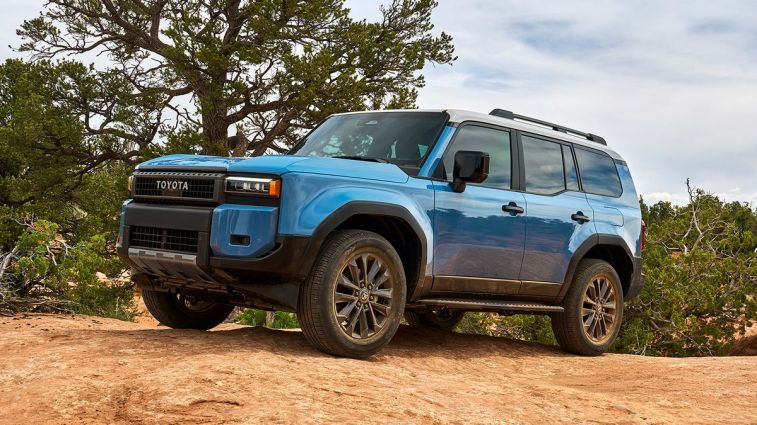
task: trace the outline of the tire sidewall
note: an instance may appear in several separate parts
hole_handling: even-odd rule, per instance
[[[620,329],[622,323],[624,306],[623,299],[623,292],[619,277],[614,269],[607,263],[602,261],[594,264],[584,272],[574,284],[577,287],[572,291],[570,302],[568,307],[574,309],[574,322],[572,325],[577,327],[579,335],[586,347],[598,354],[606,352],[612,345],[615,341]],[[582,316],[583,302],[583,297],[587,288],[597,276],[605,276],[615,291],[619,300],[617,312],[616,323],[610,337],[606,339],[604,343],[599,343],[590,339],[586,334],[583,328],[583,320]]]
[[[141,290],[143,301],[153,317],[154,317],[162,324],[169,327],[177,329],[190,329],[207,330],[212,328],[223,322],[229,315],[233,311],[234,307],[230,305],[211,302],[204,310],[194,310],[187,308],[183,301],[174,293],[155,291],[143,288]]]
[[[339,342],[339,345],[354,353],[364,353],[368,356],[390,341],[398,329],[403,312],[406,296],[406,289],[405,276],[401,260],[390,243],[378,235],[372,235],[361,239],[351,239],[337,248],[337,251],[328,264],[319,289],[320,307],[324,310],[323,319],[327,321],[325,328],[328,338]],[[333,300],[338,278],[348,260],[357,253],[368,253],[378,256],[389,266],[389,272],[394,285],[392,291],[391,310],[384,327],[375,334],[365,339],[357,339],[349,336],[342,330],[336,314],[336,307]]]

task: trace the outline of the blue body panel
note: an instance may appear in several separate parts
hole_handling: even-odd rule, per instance
[[[615,162],[621,180],[623,191],[622,195],[617,198],[592,194],[587,194],[587,199],[595,214],[594,224],[596,233],[600,235],[613,235],[621,237],[626,243],[632,254],[637,257],[641,257],[641,233],[642,221],[638,198],[629,169],[627,165]]]
[[[255,257],[267,253],[274,247],[277,230],[278,208],[274,207],[225,204],[217,207],[213,210],[210,243],[213,254],[219,256]],[[231,244],[231,235],[249,237],[249,245],[237,245]]]
[[[136,167],[138,170],[149,167],[172,167],[185,169],[200,168],[210,168],[227,169],[231,165],[245,160],[244,158],[222,157],[200,155],[178,154],[173,155],[168,155],[156,158],[143,162]]]
[[[277,175],[293,172],[298,173],[335,175],[353,179],[363,179],[396,182],[400,183],[408,180],[408,175],[395,165],[382,163],[332,158],[282,155],[270,155],[248,158],[219,157],[199,155],[169,155],[147,161],[139,165],[137,169],[152,167],[171,167],[185,169],[189,169],[201,167],[210,168],[216,168],[231,173],[245,173]]]
[[[436,243],[434,249],[434,271],[435,275],[462,276],[514,280],[518,279],[523,258],[526,229],[526,218],[522,215],[514,216],[504,212],[501,207],[513,201],[520,206],[526,206],[523,193],[468,184],[464,192],[458,193],[452,191],[450,184],[443,182],[433,182],[436,192],[434,232]]]
[[[324,174],[289,173],[282,176],[282,188],[281,209],[279,217],[279,234],[285,235],[308,236],[312,235],[319,225],[341,207],[353,201],[373,202],[400,206],[412,215],[423,232],[426,240],[428,264],[427,273],[431,272],[430,262],[433,257],[431,250],[433,246],[433,233],[432,222],[434,210],[434,194],[432,182],[424,179],[410,178],[405,174],[404,182],[379,181]],[[387,164],[380,164],[362,163],[386,168],[397,167]],[[346,162],[360,162],[345,160],[339,160]]]
[[[329,175],[342,177],[351,180],[374,180],[387,182],[402,183],[408,181],[409,176],[395,165],[375,162],[329,158],[309,157],[288,167],[288,171],[295,173]]]
[[[571,215],[580,211],[590,218],[594,215],[584,193],[576,192],[564,192],[553,196],[538,195],[528,193],[524,194],[527,206],[526,210],[527,220],[525,243],[525,252],[520,277],[524,281],[547,282],[563,283],[572,256],[582,243],[593,236],[595,231],[591,222],[582,224],[572,220]]]

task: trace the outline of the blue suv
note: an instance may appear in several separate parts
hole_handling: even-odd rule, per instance
[[[467,311],[549,314],[556,339],[565,350],[592,356],[605,352],[617,336],[622,319],[623,302],[636,296],[642,287],[641,256],[644,234],[638,198],[627,164],[601,137],[499,109],[487,114],[453,110],[375,111],[332,115],[303,138],[287,155],[240,158],[172,154],[142,163],[130,179],[131,198],[123,204],[117,251],[129,263],[149,311],[164,325],[175,328],[210,329],[225,320],[235,306],[296,312],[306,339],[319,350],[336,355],[363,358],[375,353],[393,337],[403,317],[411,325],[452,330]]]

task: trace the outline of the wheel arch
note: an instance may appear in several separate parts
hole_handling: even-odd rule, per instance
[[[599,259],[608,262],[616,271],[620,279],[624,295],[627,299],[634,275],[634,267],[633,255],[626,242],[622,237],[615,235],[596,235],[586,241],[577,249],[572,257],[565,277],[564,284],[558,296],[558,302],[562,301],[568,289],[572,282],[576,269],[581,260],[588,258]]]
[[[407,293],[408,299],[412,298],[413,293],[423,285],[426,273],[427,263],[428,242],[422,227],[410,211],[402,206],[388,203],[371,201],[352,201],[343,205],[334,211],[317,226],[309,244],[307,256],[310,260],[308,268],[312,268],[314,261],[327,237],[335,231],[346,229],[356,229],[372,231],[384,237],[392,244],[402,260],[407,280]],[[413,257],[412,262],[406,260]]]

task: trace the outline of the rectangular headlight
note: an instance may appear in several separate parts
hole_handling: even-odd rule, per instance
[[[261,195],[276,198],[280,197],[281,183],[280,179],[264,178],[240,177],[227,177],[225,181],[225,192],[230,193]]]

